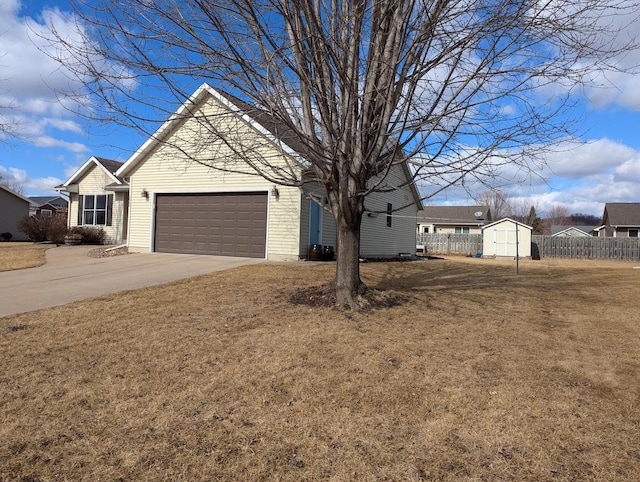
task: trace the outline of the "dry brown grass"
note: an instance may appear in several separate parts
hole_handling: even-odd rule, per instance
[[[332,277],[331,265],[260,265],[222,272],[162,286],[0,319],[0,480],[477,480],[594,481],[637,480],[640,469],[640,381],[638,292],[640,272],[627,263],[538,261],[522,263],[520,276],[515,276],[513,263],[461,258],[457,260],[363,265],[363,277],[371,286],[405,293],[406,304],[368,313],[343,313],[331,309],[289,305],[287,299],[296,288],[320,284]]]
[[[27,242],[2,242],[0,245],[0,271],[5,271],[22,269],[40,266],[45,263],[45,251],[56,245],[48,244],[38,244]]]

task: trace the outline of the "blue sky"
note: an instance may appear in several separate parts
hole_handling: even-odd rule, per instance
[[[23,184],[28,195],[56,194],[52,187],[63,182],[92,155],[124,161],[146,140],[129,129],[106,129],[86,124],[60,103],[55,92],[68,86],[70,80],[63,70],[40,50],[47,47],[37,33],[46,30],[44,18],[55,16],[57,28],[73,30],[66,1],[0,0],[0,120],[14,126],[18,138],[0,138],[0,176]],[[607,88],[588,86],[576,112],[577,117],[586,115],[584,134],[572,147],[549,155],[547,162],[548,167],[526,182],[501,187],[512,200],[533,204],[541,214],[554,205],[568,206],[569,211],[600,215],[605,202],[640,202],[640,137],[637,133],[640,122],[640,78],[630,75],[614,74],[607,79]],[[430,200],[428,204],[473,204],[473,186],[471,193],[453,188]],[[626,55],[624,62],[640,64],[640,51]]]

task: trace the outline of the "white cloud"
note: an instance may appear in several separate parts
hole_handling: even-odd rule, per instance
[[[57,93],[74,86],[70,75],[53,59],[45,53],[52,48],[47,38],[50,24],[54,24],[59,32],[72,38],[77,26],[70,14],[63,13],[58,9],[44,9],[38,20],[20,15],[20,3],[16,0],[0,2],[0,39],[4,47],[0,47],[0,106],[4,107],[0,113],[0,121],[13,126],[13,133],[23,140],[37,146],[44,147],[56,146],[75,152],[83,152],[87,151],[79,143],[56,140],[59,135],[56,131],[82,134],[83,128],[73,119],[68,107],[74,102],[69,99],[60,100]]]
[[[504,165],[495,178],[485,180],[494,188],[503,191],[510,200],[514,200],[519,204],[524,202],[534,206],[542,213],[546,212],[554,205],[561,204],[567,206],[572,213],[585,213],[600,216],[606,202],[639,202],[640,194],[640,151],[620,142],[605,138],[584,142],[574,141],[566,143],[555,150],[548,153],[546,166],[536,166],[529,172],[512,164]],[[489,187],[485,184],[469,179],[464,186],[451,187],[427,202],[431,204],[456,204],[461,205],[473,203],[477,195]]]
[[[46,195],[55,193],[54,188],[56,186],[62,184],[63,181],[53,176],[49,176],[40,178],[31,178],[24,169],[12,167],[5,168],[4,166],[0,165],[0,177],[4,180],[8,181],[13,184],[23,186],[27,195]]]
[[[549,154],[547,161],[550,176],[557,176],[568,179],[580,179],[616,169],[631,161],[638,161],[640,157],[640,152],[628,146],[607,138],[584,142],[574,141],[562,145]]]
[[[89,151],[89,149],[86,145],[76,142],[69,142],[51,137],[47,136],[37,136],[30,139],[31,143],[37,147],[52,148],[61,148],[77,153],[85,153]]]

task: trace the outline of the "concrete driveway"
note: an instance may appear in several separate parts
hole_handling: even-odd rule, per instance
[[[103,258],[91,258],[86,255],[94,246],[61,246],[47,250],[46,255],[47,263],[41,267],[12,271],[0,272],[0,317],[41,309],[83,299],[121,291],[136,289],[245,265],[263,263],[263,259],[238,258],[232,257],[156,253],[132,254]]]

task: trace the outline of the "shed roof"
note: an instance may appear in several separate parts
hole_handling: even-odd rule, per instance
[[[534,229],[530,226],[525,224],[518,221],[516,221],[510,218],[502,218],[502,219],[481,227],[483,231],[488,228],[493,227],[500,224],[508,222],[529,230],[533,230]]]

